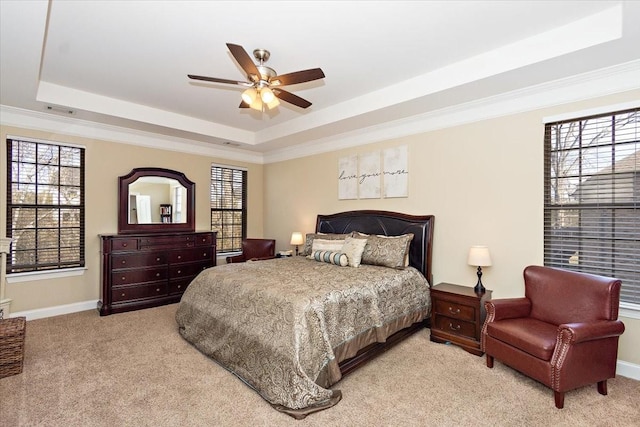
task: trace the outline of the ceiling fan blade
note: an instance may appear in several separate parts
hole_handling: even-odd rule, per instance
[[[323,72],[320,68],[314,68],[285,74],[276,76],[270,79],[270,83],[275,86],[282,86],[295,84],[307,82],[324,78],[325,76]]]
[[[252,83],[225,79],[211,77],[195,75],[187,75],[190,79],[206,81],[219,83],[232,84],[244,86],[248,87],[252,86]]]
[[[300,97],[282,89],[278,88],[274,88],[273,91],[274,93],[279,99],[297,106],[303,108],[307,108],[312,105],[312,103]]]
[[[233,56],[238,63],[246,73],[250,79],[256,82],[260,80],[260,74],[258,69],[251,58],[242,46],[237,45],[228,43],[226,45],[231,52]]]
[[[239,108],[250,108],[249,104],[245,103],[247,102],[241,101],[240,106],[239,104]]]

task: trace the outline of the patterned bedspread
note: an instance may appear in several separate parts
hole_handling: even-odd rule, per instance
[[[217,266],[204,271],[190,284],[182,298],[176,316],[180,334],[200,350],[247,383],[276,408],[297,418],[303,418],[306,414],[335,405],[341,399],[340,391],[328,388],[341,379],[338,363],[355,355],[356,350],[376,341],[381,342],[396,331],[428,317],[430,309],[429,287],[425,277],[412,267],[401,270],[362,264],[359,268],[342,267],[301,257],[286,258]]]

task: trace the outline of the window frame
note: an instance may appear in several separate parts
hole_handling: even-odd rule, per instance
[[[624,210],[630,211],[632,219],[640,212],[640,170],[637,165],[640,160],[640,108],[636,103],[632,104],[628,103],[602,109],[545,119],[544,156],[544,265],[552,266],[616,277],[620,276],[615,272],[622,270],[614,264],[625,256],[623,249],[618,248],[614,243],[620,239],[616,221]],[[583,134],[579,135],[580,146],[576,147],[557,147],[553,152],[550,139],[559,133],[551,128],[572,123],[585,123],[610,119],[612,132],[608,142],[602,140],[597,144],[598,150],[611,150],[612,155],[609,176],[604,174],[604,165],[595,171],[580,172],[573,177],[581,183],[576,186],[577,203],[553,203],[551,191],[551,164],[554,152],[571,149],[577,152],[576,159],[586,162],[586,152],[595,148],[592,140],[583,145]],[[613,213],[610,220],[600,220],[598,232],[605,230],[611,233],[611,238],[607,240],[599,238],[598,242],[611,241],[611,263],[602,264],[602,273],[596,266],[602,257],[589,263],[586,259],[589,251],[584,251],[579,258],[580,265],[568,263],[558,265],[560,258],[550,253],[552,249],[557,250],[563,246],[552,247],[552,226],[551,211],[574,209],[579,217],[574,244],[584,245],[589,231],[589,225],[593,226],[594,222],[582,224],[582,217],[589,211],[600,214],[609,211]],[[640,280],[632,280],[622,277],[623,291],[620,302],[621,314],[636,318],[640,318]],[[615,168],[627,155],[615,156],[617,148],[619,152],[625,145],[632,148],[628,157],[635,156],[635,168],[628,172],[617,172]],[[630,113],[636,114],[630,125],[630,136],[623,134],[621,141],[617,139],[615,118]],[[631,201],[622,202],[615,199],[619,195],[624,173],[631,176],[626,178],[632,183]],[[631,221],[631,242],[640,238],[640,229],[637,222]],[[597,197],[585,191],[585,183],[594,176],[590,185],[600,190]],[[627,275],[640,274],[640,268],[635,264]],[[640,250],[633,247],[632,252],[640,256]],[[564,242],[572,242],[571,238],[563,235]],[[610,192],[602,192],[602,187],[610,187]],[[569,173],[558,177],[568,179]],[[605,202],[607,196],[612,199]],[[590,255],[597,254],[596,249]],[[597,180],[603,180],[598,185]]]
[[[6,258],[7,282],[18,282],[28,280],[35,280],[41,275],[52,276],[81,274],[86,268],[86,249],[85,245],[86,209],[85,198],[86,148],[81,145],[7,135],[6,139],[7,179],[6,206],[6,235],[13,240]],[[56,187],[54,194],[62,194],[64,189],[77,188],[78,204],[48,203],[38,200],[37,192],[29,203],[17,203],[13,201],[13,184],[38,186],[47,185]],[[37,212],[43,208],[58,212],[57,226],[14,227],[13,209],[32,209]],[[33,159],[13,159],[13,147],[18,143],[35,144],[35,155]],[[16,235],[18,229],[27,230],[34,229],[34,240],[32,248],[20,248],[19,239]],[[42,243],[38,241],[38,236],[48,230],[57,230],[57,245],[44,248]],[[36,177],[30,181],[21,180],[20,174],[14,178],[15,164],[21,164],[18,168],[32,165]],[[38,157],[38,147],[58,150],[56,163],[42,162]],[[65,149],[70,150],[78,150],[78,163],[60,164],[60,151]],[[60,178],[63,169],[76,169],[78,184],[64,183]],[[38,178],[43,168],[52,168],[58,176],[57,181],[52,184]],[[35,262],[16,264],[17,252],[24,251],[34,251]],[[38,252],[48,250],[56,254],[57,261],[38,261]],[[72,244],[64,247],[60,244],[64,234],[71,235]],[[62,219],[65,213],[77,218],[77,225],[73,225],[74,219],[68,224]],[[71,259],[63,254],[65,250],[78,255]],[[33,217],[38,221],[39,215]]]
[[[212,164],[211,169],[210,200],[210,210],[211,230],[217,232],[217,254],[228,255],[241,252],[242,248],[241,244],[247,235],[247,202],[248,172],[246,168],[228,165]],[[223,205],[225,201],[232,204],[240,203],[240,206],[213,206],[217,204]],[[232,178],[222,179],[222,171],[232,174]],[[237,186],[239,182],[241,195],[235,194],[233,190],[238,190]],[[222,213],[218,219],[213,218],[218,213]],[[214,170],[220,170],[220,174],[216,176]],[[240,225],[236,222],[240,214]],[[228,200],[218,200],[217,197],[221,197]],[[236,180],[241,176],[241,181]]]

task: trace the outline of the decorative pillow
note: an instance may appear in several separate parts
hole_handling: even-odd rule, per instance
[[[358,237],[362,238],[366,236],[367,242],[363,252],[361,263],[366,264],[377,265],[401,269],[405,268],[408,264],[409,247],[414,235],[411,233],[399,236],[365,235],[358,233]]]
[[[313,233],[307,233],[305,243],[302,253],[303,256],[307,256],[311,255],[313,250],[312,245],[315,238],[326,240],[343,240],[349,235],[345,234],[335,234]]]
[[[354,267],[359,267],[364,249],[367,243],[367,239],[358,238],[349,236],[345,238],[344,244],[341,251],[346,254],[348,258],[349,266]]]
[[[312,244],[312,252],[319,251],[326,251],[341,252],[345,241],[344,239],[338,240],[331,240],[315,238]]]
[[[324,262],[337,265],[343,267],[348,265],[348,259],[347,255],[341,252],[327,251],[313,251],[311,257],[317,261]]]

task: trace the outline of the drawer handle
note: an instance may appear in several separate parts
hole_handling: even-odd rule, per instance
[[[459,324],[454,326],[452,323],[449,323],[449,328],[454,331],[459,331],[461,327]]]
[[[456,308],[455,311],[450,305],[448,309],[450,313],[455,315],[460,314],[460,308]]]

